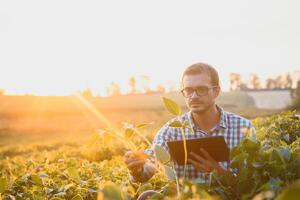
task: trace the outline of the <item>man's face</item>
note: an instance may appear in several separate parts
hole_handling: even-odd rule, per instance
[[[218,87],[214,87],[211,82],[209,75],[202,73],[203,74],[189,75],[185,75],[183,79],[183,88],[181,88],[186,90],[185,100],[187,105],[190,110],[195,113],[202,113],[209,109],[210,108],[215,105],[215,100],[219,94],[220,90],[220,88]],[[197,91],[194,90],[196,89],[200,95],[197,95]]]

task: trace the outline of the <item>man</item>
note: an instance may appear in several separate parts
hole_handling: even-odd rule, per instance
[[[181,83],[182,94],[185,99],[189,112],[185,113],[179,117],[179,120],[188,121],[194,132],[185,129],[185,135],[186,139],[190,139],[211,136],[224,136],[226,143],[230,149],[237,145],[249,132],[255,137],[255,131],[250,121],[242,117],[225,111],[214,102],[220,93],[219,77],[217,71],[210,65],[203,63],[198,63],[190,66],[183,72]],[[182,140],[180,129],[168,126],[174,119],[172,119],[161,128],[154,139],[152,148],[148,149],[144,152],[138,151],[130,151],[125,154],[124,160],[130,171],[131,176],[133,180],[144,182],[151,178],[156,171],[155,164],[147,159],[146,154],[153,154],[153,146],[160,145],[168,151],[167,141]],[[196,154],[192,153],[189,162],[193,164],[187,164],[185,177],[197,181],[205,182],[207,179],[207,173],[214,171],[220,174],[229,172],[229,162],[218,163],[204,150],[202,150],[204,156],[202,157]],[[179,178],[183,177],[183,165],[175,165],[176,172]]]

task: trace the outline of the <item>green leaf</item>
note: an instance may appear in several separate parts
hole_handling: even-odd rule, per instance
[[[175,180],[176,178],[176,173],[172,168],[165,165],[164,167],[165,171],[165,174],[167,178],[171,180]]]
[[[154,150],[156,157],[160,162],[164,164],[170,161],[170,156],[168,152],[160,145],[155,145]]]
[[[275,200],[298,200],[300,196],[300,182],[299,180],[297,181],[281,192]]]
[[[192,127],[191,129],[190,125],[188,121],[184,121],[183,123],[183,127],[186,128],[187,128],[191,131],[192,131]]]
[[[256,151],[260,148],[260,144],[259,141],[256,140],[252,138],[245,138],[242,142],[242,146],[244,150],[248,152],[252,152]]]
[[[250,179],[248,179],[241,181],[238,183],[237,192],[239,195],[244,194],[250,193],[253,188],[255,184],[255,183],[254,179],[248,178]]]
[[[6,178],[5,177],[1,177],[0,180],[0,193],[2,193],[6,190],[8,189],[8,182]]]
[[[169,124],[170,127],[177,128],[183,127],[183,125],[180,121],[176,120],[177,121],[173,121],[173,122]]]
[[[71,184],[64,185],[63,190],[65,192],[71,188],[71,187],[75,185],[73,183],[69,183]]]
[[[147,126],[155,124],[153,123],[155,122],[151,122],[149,123],[143,123],[136,126],[136,127],[140,129],[143,128],[147,127]]]
[[[233,158],[241,153],[241,150],[239,146],[234,146],[230,151],[230,160],[234,159]]]
[[[282,136],[283,138],[286,142],[290,142],[290,136],[291,135],[287,134]]]
[[[281,164],[285,163],[284,158],[282,156],[280,151],[278,150],[280,149],[277,149],[273,148],[270,155],[269,160],[269,162],[275,161],[277,164]]]
[[[253,163],[252,161],[252,166],[256,169],[261,169],[264,165],[265,164],[258,161],[254,161]]]
[[[245,159],[247,159],[248,155],[248,154],[243,152],[233,157],[230,164],[230,167],[235,168],[243,168]]]
[[[279,150],[279,151],[281,155],[286,161],[290,161],[291,157],[291,153],[289,149],[287,148],[281,147]]]
[[[88,142],[89,145],[93,145],[94,144],[100,139],[100,135],[98,133],[94,133],[96,134],[93,134],[90,138]]]
[[[70,177],[79,182],[80,181],[80,177],[76,168],[75,167],[71,167],[67,169],[69,177]]]
[[[5,197],[5,200],[16,200],[16,199],[13,195],[9,195]],[[1,197],[1,196],[0,195],[0,197]]]
[[[42,186],[43,184],[42,180],[39,175],[35,174],[33,174],[30,176],[32,181],[33,181],[35,185]]]
[[[149,190],[153,188],[151,183],[147,183],[143,184],[138,188],[137,193],[139,195],[143,192],[147,190]]]
[[[164,97],[163,96],[163,101],[166,109],[172,114],[176,115],[180,115],[181,113],[181,107],[174,101],[168,98]]]
[[[81,195],[78,194],[71,199],[72,200],[83,200],[83,197],[82,199]]]
[[[283,183],[281,179],[279,178],[274,178],[272,177],[269,181],[260,187],[259,190],[265,190],[265,191],[269,190],[274,191],[278,191],[281,187]]]
[[[40,175],[39,176],[42,178],[48,178],[49,177],[46,173],[42,172],[38,174]]]
[[[59,192],[55,194],[54,193],[54,197],[58,197],[65,196],[67,194],[64,192]]]
[[[134,129],[130,128],[126,128],[124,133],[124,137],[127,139],[131,137],[134,133]]]
[[[116,184],[112,183],[107,183],[102,190],[103,198],[105,200],[111,200],[109,199],[118,200],[123,200],[122,195],[120,188]]]

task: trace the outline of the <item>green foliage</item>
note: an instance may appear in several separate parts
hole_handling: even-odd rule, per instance
[[[299,164],[300,154],[299,147],[300,139],[299,134],[300,122],[298,118],[295,118],[293,113],[289,112],[279,115],[264,119],[259,119],[255,120],[258,137],[260,141],[249,138],[245,138],[241,143],[232,149],[230,155],[231,161],[230,166],[235,169],[235,176],[228,174],[226,174],[220,177],[215,176],[211,183],[214,192],[220,195],[225,199],[251,199],[254,195],[264,191],[270,191],[276,195],[288,184],[300,178],[299,169]],[[284,137],[289,134],[289,141]]]
[[[186,180],[179,180],[180,192],[177,197],[176,173],[172,168],[164,164],[162,172],[157,173],[146,183],[133,183],[128,180],[128,170],[123,161],[122,157],[125,151],[134,147],[141,150],[146,148],[147,143],[140,135],[144,133],[140,129],[146,127],[146,124],[136,125],[127,124],[119,133],[111,130],[100,131],[94,134],[86,144],[60,145],[52,144],[52,147],[42,148],[31,145],[15,147],[14,145],[0,148],[0,199],[50,199],[54,200],[63,199],[71,200],[90,199],[136,199],[142,192],[150,189],[158,191],[157,199],[244,199],[261,198],[282,200],[297,198],[299,194],[299,182],[294,182],[300,179],[300,121],[293,112],[288,112],[266,118],[259,118],[254,120],[258,139],[246,138],[238,145],[232,149],[230,155],[231,160],[230,164],[235,174],[229,173],[220,176],[211,172],[209,184],[196,183]],[[169,163],[169,153],[156,146],[157,159],[164,163]],[[172,127],[184,127],[186,123],[180,122],[173,122]]]

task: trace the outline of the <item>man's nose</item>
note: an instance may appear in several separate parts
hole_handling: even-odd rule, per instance
[[[191,98],[198,98],[199,97],[196,91],[194,90],[190,97]]]

